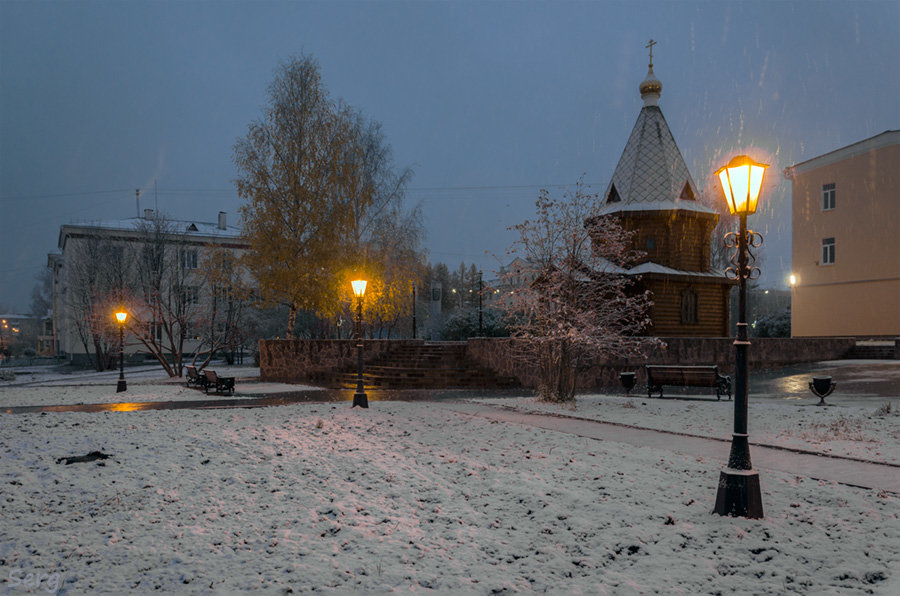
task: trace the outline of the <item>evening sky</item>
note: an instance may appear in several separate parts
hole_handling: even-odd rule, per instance
[[[558,193],[582,174],[596,192],[603,193],[642,105],[637,89],[647,72],[647,40],[655,39],[654,71],[663,84],[660,106],[698,186],[715,198],[710,174],[736,152],[749,153],[771,164],[761,211],[750,223],[765,235],[762,285],[782,288],[790,270],[790,185],[781,175],[782,168],[900,126],[900,3],[894,2],[198,2],[24,2],[0,0],[0,311],[27,311],[34,278],[56,247],[60,224],[135,216],[135,188],[142,189],[141,208],[156,206],[174,218],[213,221],[220,210],[237,224],[240,201],[233,186],[232,146],[264,107],[266,87],[280,61],[303,52],[316,56],[329,91],[383,124],[397,165],[415,171],[406,199],[423,207],[431,261],[476,263],[490,279],[514,237],[506,228],[529,217],[540,187]]]

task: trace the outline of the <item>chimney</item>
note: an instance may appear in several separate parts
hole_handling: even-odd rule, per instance
[[[226,212],[222,211],[221,210],[218,214],[218,229],[223,230],[227,229],[226,228]]]
[[[144,219],[147,220],[152,220],[154,211],[151,209],[144,209]]]

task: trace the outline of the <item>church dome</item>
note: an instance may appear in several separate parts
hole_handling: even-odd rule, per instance
[[[641,96],[644,101],[644,105],[658,105],[658,100],[661,94],[662,87],[662,83],[658,80],[653,71],[652,62],[649,67],[648,73],[644,80],[640,84],[639,89]]]

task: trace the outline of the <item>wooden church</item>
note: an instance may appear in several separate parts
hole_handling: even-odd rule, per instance
[[[653,73],[651,41],[649,72],[639,88],[644,104],[603,197],[599,216],[615,216],[626,230],[633,231],[634,248],[646,254],[625,270],[625,274],[637,276],[636,289],[652,291],[653,303],[650,314],[653,326],[646,333],[660,337],[677,337],[688,336],[721,337],[729,335],[729,294],[734,282],[725,277],[723,272],[711,269],[710,258],[711,234],[719,219],[717,212],[696,201],[699,193],[658,104],[663,86]]]

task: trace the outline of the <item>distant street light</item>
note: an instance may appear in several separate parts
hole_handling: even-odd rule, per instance
[[[483,328],[483,279],[482,272],[483,271],[479,270],[479,279],[478,302],[479,313],[478,324],[478,333],[479,337],[484,337]]]
[[[353,397],[353,403],[352,407],[368,408],[368,401],[367,396],[364,390],[363,380],[362,335],[361,325],[362,321],[362,301],[365,293],[367,282],[366,280],[355,280],[351,282],[354,294],[357,299],[357,313],[355,335],[357,351],[357,386],[356,391]]]
[[[120,374],[117,386],[117,393],[127,391],[127,386],[124,374],[124,326],[128,316],[127,312],[122,308],[114,314],[119,324],[120,346]]]
[[[764,173],[768,165],[756,162],[747,156],[742,155],[734,158],[725,166],[715,172],[721,182],[730,213],[739,216],[739,234],[729,233],[725,238],[725,246],[736,250],[731,259],[732,266],[726,272],[739,283],[739,296],[737,333],[735,341],[735,391],[734,428],[728,466],[721,472],[714,512],[720,515],[728,515],[758,519],[764,517],[758,473],[753,470],[749,451],[748,430],[748,349],[750,345],[746,315],[747,309],[747,281],[758,277],[759,269],[751,265],[756,261],[752,250],[762,245],[762,236],[747,229],[747,216],[756,211]]]

